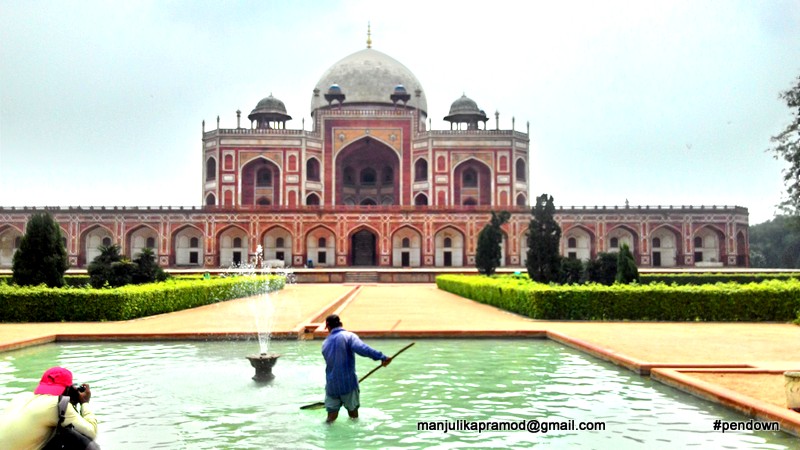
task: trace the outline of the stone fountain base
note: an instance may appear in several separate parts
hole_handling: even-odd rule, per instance
[[[247,358],[256,371],[252,379],[259,382],[269,381],[275,378],[272,372],[272,368],[280,356],[279,354],[269,354],[263,353],[261,354],[247,356]]]

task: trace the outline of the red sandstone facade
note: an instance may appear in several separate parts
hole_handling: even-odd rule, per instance
[[[478,234],[493,210],[510,210],[513,216],[505,228],[503,265],[520,266],[525,261],[525,234],[529,219],[529,135],[515,130],[486,129],[487,117],[475,102],[463,96],[454,102],[447,119],[452,130],[429,130],[425,94],[412,72],[386,55],[369,48],[342,59],[323,75],[312,94],[312,130],[286,129],[286,107],[271,95],[260,102],[249,116],[251,126],[229,129],[203,130],[201,155],[203,162],[202,208],[47,208],[62,226],[72,267],[85,267],[98,253],[97,246],[118,244],[131,259],[145,247],[153,248],[162,267],[218,268],[253,259],[259,249],[272,265],[416,267],[473,266]],[[584,260],[628,243],[641,267],[707,267],[748,265],[748,212],[742,207],[596,207],[558,210],[557,218],[562,228],[562,254]],[[33,208],[0,208],[0,268],[8,267]]]

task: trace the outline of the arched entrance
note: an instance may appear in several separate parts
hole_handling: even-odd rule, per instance
[[[470,159],[456,166],[454,171],[453,180],[455,204],[468,206],[475,205],[490,205],[492,196],[491,177],[491,169],[483,162],[474,159]]]
[[[336,180],[335,192],[337,205],[400,205],[400,161],[396,152],[384,143],[370,137],[366,137],[350,144],[335,157],[335,172]]]
[[[254,159],[246,164],[242,169],[241,174],[241,204],[248,206],[260,206],[281,205],[280,182],[280,170],[275,163],[264,158],[259,158]]]
[[[369,230],[363,229],[351,235],[351,248],[352,266],[376,266],[376,235]]]

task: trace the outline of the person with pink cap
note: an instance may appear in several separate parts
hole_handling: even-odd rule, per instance
[[[38,385],[33,392],[24,392],[13,398],[0,417],[0,448],[7,450],[38,450],[43,448],[54,434],[59,420],[58,402],[59,396],[73,394],[74,398],[80,406],[71,403],[67,406],[63,426],[73,425],[75,430],[94,441],[97,434],[97,420],[89,405],[91,394],[88,383],[81,385],[81,389],[73,388],[73,374],[63,367],[53,367],[44,372]]]

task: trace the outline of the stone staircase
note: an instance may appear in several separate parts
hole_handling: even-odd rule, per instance
[[[377,272],[363,271],[357,271],[353,272],[346,272],[343,280],[347,283],[377,283],[379,279]]]

